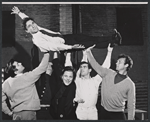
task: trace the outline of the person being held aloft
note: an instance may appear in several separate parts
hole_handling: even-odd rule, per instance
[[[42,51],[40,52],[54,51],[58,51],[74,49],[83,49],[84,47],[84,46],[77,44],[72,45],[74,46],[70,45],[64,44],[65,42],[63,38],[61,36],[59,32],[54,32],[52,31],[39,26],[34,22],[34,20],[23,13],[18,9],[19,8],[14,6],[12,9],[12,13],[10,14],[16,14],[20,16],[23,20],[23,25],[26,32],[31,34],[33,38],[32,39],[33,43]],[[45,33],[49,33],[48,35]],[[51,36],[49,35],[50,34],[51,34]]]
[[[69,34],[63,35],[59,33],[61,32],[55,32],[42,27],[38,26],[33,19],[28,16],[20,11],[18,8],[19,7],[14,6],[12,9],[12,13],[10,14],[17,14],[22,20],[23,18],[23,25],[26,32],[31,34],[33,37],[33,39],[32,40],[35,45],[39,47],[42,52],[49,50],[53,51],[70,50],[72,49],[77,50],[81,50],[88,47],[93,46],[91,45],[96,44],[96,48],[107,48],[110,42],[111,44],[111,46],[118,45],[120,45],[122,40],[122,38],[119,32],[118,33],[116,29],[114,29],[114,34],[111,36],[92,36],[81,34]],[[71,46],[72,45],[74,46]],[[82,46],[83,45],[85,46]]]

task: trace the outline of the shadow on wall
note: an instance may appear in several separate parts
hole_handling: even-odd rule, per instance
[[[24,49],[22,45],[17,42],[16,41],[15,45],[14,49],[15,48],[17,52],[17,54],[15,54],[13,58],[17,61],[22,63],[22,64],[26,69],[28,71],[32,70],[31,69],[31,58],[27,51]]]
[[[116,60],[115,59],[111,59],[111,64],[110,69],[112,69],[116,71]]]

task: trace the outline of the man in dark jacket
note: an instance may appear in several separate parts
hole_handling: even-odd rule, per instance
[[[63,67],[60,63],[56,53],[54,54],[54,58],[52,62],[53,64],[53,75],[55,76],[55,80],[50,82],[53,84],[55,84],[51,82],[55,82],[56,84],[52,87],[56,87],[55,88],[53,92],[53,96],[50,108],[51,114],[54,119],[74,120],[76,119],[75,108],[73,101],[75,94],[76,86],[74,82],[75,77],[75,73],[73,68],[71,67],[73,66],[67,66]]]

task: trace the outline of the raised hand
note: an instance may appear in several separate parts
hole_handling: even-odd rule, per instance
[[[95,43],[94,45],[90,47],[85,50],[87,52],[94,48],[96,45]]]
[[[114,30],[115,33],[112,35],[112,42],[110,46],[111,47],[118,46],[116,45],[121,45],[122,43],[122,38],[120,33],[115,29]]]
[[[81,103],[83,103],[86,102],[82,99],[80,99],[76,102]]]
[[[85,48],[84,45],[82,45],[76,44],[72,46],[72,49],[84,49]]]
[[[18,7],[14,6],[12,9],[11,15],[12,14],[19,14],[20,11]]]
[[[108,52],[112,52],[113,48],[113,46],[112,48],[110,42],[107,48]]]

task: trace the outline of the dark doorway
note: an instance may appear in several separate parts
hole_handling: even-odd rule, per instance
[[[15,45],[15,15],[13,15],[12,16],[11,11],[2,11],[2,47],[10,47]]]

